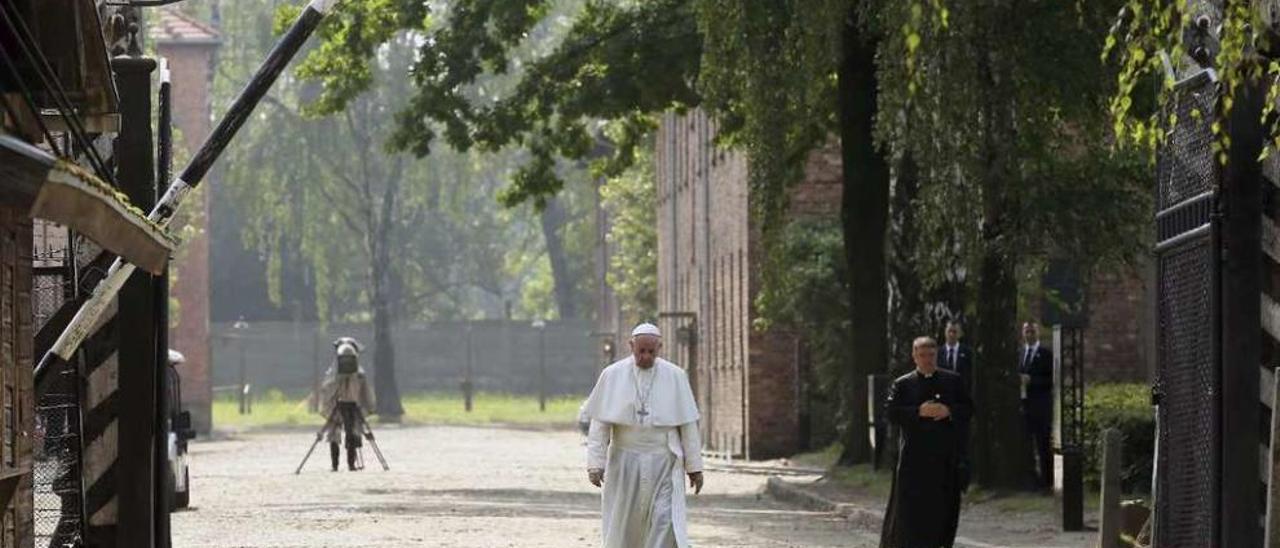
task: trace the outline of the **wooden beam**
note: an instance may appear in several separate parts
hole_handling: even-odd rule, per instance
[[[165,464],[156,460],[158,439],[156,415],[157,373],[162,366],[156,363],[157,354],[154,276],[138,271],[130,277],[119,294],[117,315],[118,351],[118,449],[116,492],[118,507],[116,548],[156,548],[162,545],[155,537],[155,526],[159,513],[169,511],[156,505],[156,469]],[[112,61],[120,91],[123,127],[115,142],[119,181],[133,206],[147,210],[153,206],[157,198],[151,125],[152,103],[151,76],[156,67],[155,60],[139,57],[117,57]]]

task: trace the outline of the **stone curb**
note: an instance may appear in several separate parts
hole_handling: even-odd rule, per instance
[[[871,532],[878,533],[882,526],[885,514],[881,511],[850,503],[839,503],[812,492],[797,484],[786,481],[780,477],[774,476],[767,479],[766,492],[772,497],[780,501],[795,504],[811,511],[831,513],[839,517],[858,529]],[[954,548],[1012,548],[1006,546],[986,543],[958,536]]]

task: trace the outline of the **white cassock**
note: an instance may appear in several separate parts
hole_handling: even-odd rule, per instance
[[[636,366],[632,356],[608,366],[601,374],[585,406],[585,414],[591,421],[588,439],[588,468],[606,470],[602,494],[603,548],[686,548],[690,546],[686,526],[685,474],[702,471],[701,444],[698,428],[699,413],[686,373],[676,365],[659,358],[649,370],[642,370]]]

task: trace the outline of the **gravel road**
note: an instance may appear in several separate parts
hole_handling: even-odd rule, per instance
[[[228,439],[192,444],[192,509],[173,515],[174,547],[181,548],[284,547],[364,547],[557,548],[598,546],[598,491],[585,481],[582,438],[574,432],[491,428],[378,426],[378,441],[392,469],[383,472],[367,446],[365,472],[329,472],[327,447],[321,443],[300,476],[292,473],[314,437],[303,431],[240,434]],[[873,547],[875,539],[826,514],[803,511],[774,501],[761,494],[767,476],[757,471],[714,464],[707,472],[707,488],[691,501],[691,538],[696,547]]]

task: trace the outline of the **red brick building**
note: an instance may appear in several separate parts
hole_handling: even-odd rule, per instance
[[[199,204],[175,222],[188,221],[191,229],[181,232],[185,238],[171,269],[171,297],[180,304],[171,324],[170,347],[183,353],[186,361],[181,370],[183,406],[191,412],[193,427],[199,432],[209,432],[211,424],[212,381],[209,336],[209,243],[207,235],[208,200],[192,200]],[[214,56],[221,39],[215,29],[172,8],[164,8],[156,12],[149,25],[149,36],[155,45],[158,56],[166,59],[170,70],[173,95],[173,120],[181,135],[174,148],[183,147],[190,156],[211,131],[211,81]],[[216,181],[210,181],[205,187],[216,185]]]
[[[667,114],[661,122],[656,144],[659,246],[658,302],[668,357],[689,371],[703,416],[702,426],[707,450],[714,454],[759,459],[791,455],[800,449],[801,392],[797,337],[783,331],[751,329],[755,317],[751,305],[760,287],[760,230],[750,219],[750,200],[745,156],[714,147],[715,125],[704,113],[697,111],[685,115]],[[804,180],[793,189],[789,216],[837,215],[840,202],[840,161],[834,149],[818,151],[809,159]]]

